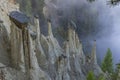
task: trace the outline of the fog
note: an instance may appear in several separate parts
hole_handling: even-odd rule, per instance
[[[52,10],[52,14],[51,12],[48,13],[50,13],[53,19],[53,24],[58,27],[59,21],[57,16],[57,19],[54,13],[53,14],[54,10],[62,10],[64,15],[62,15],[64,20],[65,18],[70,19],[71,19],[72,10],[77,7],[78,7],[78,11],[75,13],[78,13],[76,18],[78,18],[77,20],[79,23],[80,24],[76,23],[77,27],[77,32],[79,35],[80,39],[82,39],[84,44],[86,44],[88,40],[91,43],[95,38],[97,41],[97,56],[99,60],[102,60],[105,55],[108,48],[110,48],[113,54],[114,65],[115,64],[120,61],[120,51],[119,47],[120,43],[120,11],[120,7],[119,5],[113,6],[109,4],[108,3],[106,0],[97,0],[94,2],[90,3],[85,0],[57,0],[55,3],[55,0],[53,0],[53,2],[49,0],[45,0],[45,3],[49,6],[51,6],[49,10]],[[89,34],[91,35],[84,35],[87,34],[83,32],[81,33],[80,34],[80,30],[83,29],[82,23],[79,22],[86,21],[86,23],[88,19],[82,12],[86,11],[86,9],[88,13],[87,15],[91,16],[91,21],[93,20],[93,23],[91,22],[88,22],[93,24],[92,26],[95,26],[95,33],[91,33],[93,32],[92,30]],[[58,22],[56,22],[57,20]],[[87,28],[89,28],[88,26]],[[95,16],[96,15],[98,16]]]
[[[97,43],[97,50],[98,54],[100,57],[101,59],[105,56],[100,56],[102,54],[105,54],[107,50],[107,48],[110,48],[113,54],[114,65],[115,64],[119,62],[120,62],[120,12],[119,8],[120,10],[120,5],[116,5],[118,6],[111,7],[109,15],[111,15],[113,18],[113,29],[111,33],[112,33],[112,34],[106,37],[104,37],[98,40]]]

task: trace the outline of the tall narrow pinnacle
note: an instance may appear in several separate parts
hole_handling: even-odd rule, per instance
[[[92,60],[94,64],[97,64],[96,51],[96,40],[94,40],[94,45],[93,46],[91,56],[92,54],[91,58],[92,56]]]
[[[51,36],[52,35],[52,31],[51,22],[52,21],[48,20],[48,36]]]
[[[35,24],[37,35],[37,41],[39,42],[40,37],[41,33],[40,30],[39,18],[35,16],[35,20],[34,18],[35,22]]]

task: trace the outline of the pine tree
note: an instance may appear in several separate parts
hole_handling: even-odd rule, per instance
[[[119,62],[116,66],[116,68],[114,74],[112,76],[112,80],[120,80],[120,64]]]
[[[91,71],[90,71],[87,76],[87,80],[95,80],[95,77],[93,72]]]
[[[103,74],[100,74],[98,80],[105,80],[105,78]]]
[[[102,66],[101,67],[104,72],[107,72],[111,74],[111,72],[112,74],[114,70],[113,69],[113,64],[112,53],[109,47],[108,50],[104,59],[102,63]]]

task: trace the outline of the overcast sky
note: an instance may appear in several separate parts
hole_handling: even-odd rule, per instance
[[[97,49],[98,55],[102,55],[101,58],[105,57],[101,54],[105,54],[107,50],[107,48],[110,48],[113,54],[114,62],[115,63],[120,62],[120,5],[115,6],[113,7],[112,5],[110,8],[110,5],[108,10],[110,11],[109,15],[112,16],[113,21],[112,25],[113,23],[112,27],[113,25],[113,29],[111,33],[110,31],[110,36],[109,34],[106,38],[106,36],[98,40],[97,41]],[[108,7],[107,5],[106,7]]]

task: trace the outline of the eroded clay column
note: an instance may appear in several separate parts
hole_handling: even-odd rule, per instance
[[[52,31],[51,21],[49,19],[48,21],[48,36],[53,36]]]
[[[97,64],[96,51],[96,40],[94,40],[94,45],[93,46],[91,56],[92,54],[91,58],[92,56],[92,60],[94,64]]]
[[[40,30],[39,17],[37,16],[36,15],[34,19],[35,25],[37,36],[37,43],[41,42],[40,41],[40,37],[41,33]]]

